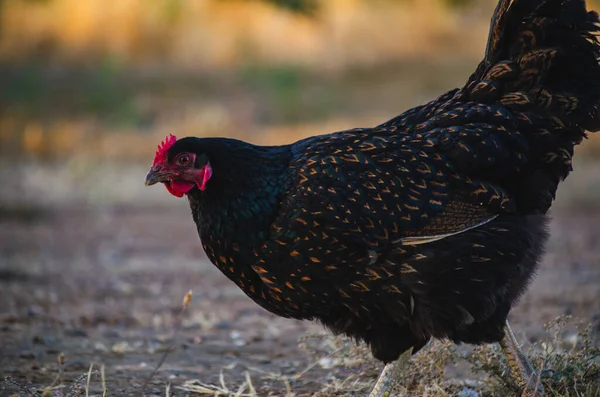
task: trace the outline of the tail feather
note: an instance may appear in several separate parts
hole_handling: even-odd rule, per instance
[[[597,39],[599,18],[597,12],[587,11],[585,0],[500,0],[493,17],[485,57],[467,83],[463,91],[470,101],[489,104],[498,103],[511,111],[518,120],[518,128],[527,138],[530,147],[528,166],[522,170],[518,183],[514,191],[519,191],[522,208],[534,212],[546,212],[550,206],[559,182],[570,173],[574,147],[585,137],[585,131],[600,131],[600,46]]]

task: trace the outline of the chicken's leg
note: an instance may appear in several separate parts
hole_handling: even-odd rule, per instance
[[[401,372],[408,362],[412,354],[412,348],[401,354],[397,361],[386,364],[369,396],[370,397],[390,397],[392,391],[399,381]]]
[[[510,369],[510,374],[517,383],[523,390],[522,397],[540,397],[544,395],[544,390],[537,373],[530,364],[519,346],[519,345],[507,320],[504,330],[505,330],[505,335],[499,343],[508,361]]]

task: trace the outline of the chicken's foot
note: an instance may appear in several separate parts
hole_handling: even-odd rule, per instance
[[[411,357],[413,348],[404,351],[396,361],[386,364],[369,396],[370,397],[387,397],[392,396],[391,392],[399,382],[401,378],[400,375]],[[397,396],[401,397],[401,395]]]
[[[504,329],[505,335],[500,342],[501,347],[510,367],[510,374],[512,377],[523,390],[522,397],[541,397],[544,393],[544,389],[541,383],[539,375],[532,367],[520,347],[507,320]]]

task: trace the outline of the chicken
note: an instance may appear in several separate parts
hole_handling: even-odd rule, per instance
[[[586,11],[585,0],[500,0],[493,16],[485,57],[463,88],[447,92],[431,102],[408,111],[374,128],[362,128],[309,138],[284,146],[259,146],[227,138],[168,137],[160,144],[145,184],[163,183],[173,196],[187,196],[204,249],[210,260],[254,301],[268,311],[287,318],[317,320],[336,333],[344,334],[368,343],[375,358],[387,364],[371,395],[384,396],[395,377],[395,360],[420,350],[432,337],[473,344],[499,342],[506,353],[514,378],[529,396],[541,395],[537,377],[521,352],[507,322],[508,313],[533,278],[547,238],[547,214],[560,181],[569,175],[574,148],[588,132],[600,129],[600,47],[596,38],[598,14]]]

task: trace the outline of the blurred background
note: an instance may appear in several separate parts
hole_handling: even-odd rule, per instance
[[[12,187],[6,193],[19,201],[43,193],[46,201],[56,199],[62,186],[64,195],[86,201],[113,198],[129,202],[138,195],[139,185],[120,173],[136,164],[149,164],[156,144],[167,134],[205,136],[229,136],[266,144],[286,143],[306,136],[354,127],[374,125],[463,83],[474,69],[482,53],[495,0],[152,0],[119,0],[108,3],[102,0],[1,0],[0,5],[0,159],[11,166],[20,163],[45,165],[38,175],[47,183]],[[67,181],[73,178],[89,184],[76,188]],[[48,178],[59,178],[48,193]],[[30,178],[28,171],[21,179],[21,184]],[[61,167],[50,171],[48,165]],[[101,185],[108,178],[110,186]]]
[[[319,0],[117,0],[109,3],[103,0],[1,0],[0,5],[0,156],[7,163],[52,164],[62,168],[38,174],[46,183],[21,190],[19,186],[9,188],[20,202],[24,195],[45,194],[45,201],[56,199],[62,186],[70,199],[97,200],[116,195],[127,203],[138,195],[139,182],[111,174],[110,186],[98,186],[105,178],[96,175],[88,186],[71,187],[68,179],[85,179],[102,167],[102,174],[130,169],[131,164],[149,164],[156,145],[166,134],[235,137],[258,143],[285,143],[306,136],[354,127],[374,125],[463,83],[476,65],[484,47],[494,0]],[[49,190],[48,180],[62,174]]]
[[[108,327],[123,341],[130,327],[138,330],[130,337],[150,346],[143,330],[170,330],[184,292],[191,287],[198,294],[187,324],[196,333],[232,328],[241,310],[256,310],[240,292],[206,262],[186,203],[176,200],[159,187],[145,188],[143,181],[158,143],[170,132],[177,136],[230,136],[261,144],[283,144],[308,136],[356,127],[373,126],[464,83],[483,55],[494,0],[0,0],[0,290],[5,359],[0,368],[25,382],[45,383],[44,369],[54,361],[49,344],[88,365],[88,358],[109,363],[115,353]],[[600,192],[600,139],[593,137],[577,150],[576,171],[561,189],[556,207],[557,217],[568,223],[581,218],[584,231],[557,238],[562,253],[583,266],[584,270],[567,273],[599,283],[597,241],[589,238]],[[563,292],[585,294],[584,299],[550,305],[551,295],[543,295],[549,308],[540,321],[565,312],[576,312],[588,320],[600,313],[598,291],[573,282]],[[294,332],[280,343],[295,346],[297,336],[309,326],[294,324]],[[90,342],[101,339],[109,354]],[[563,281],[566,275],[558,271],[550,276]],[[193,364],[198,372],[207,360]],[[523,322],[536,321],[523,312]],[[260,319],[271,318],[257,308]],[[555,224],[559,234],[566,223]]]

